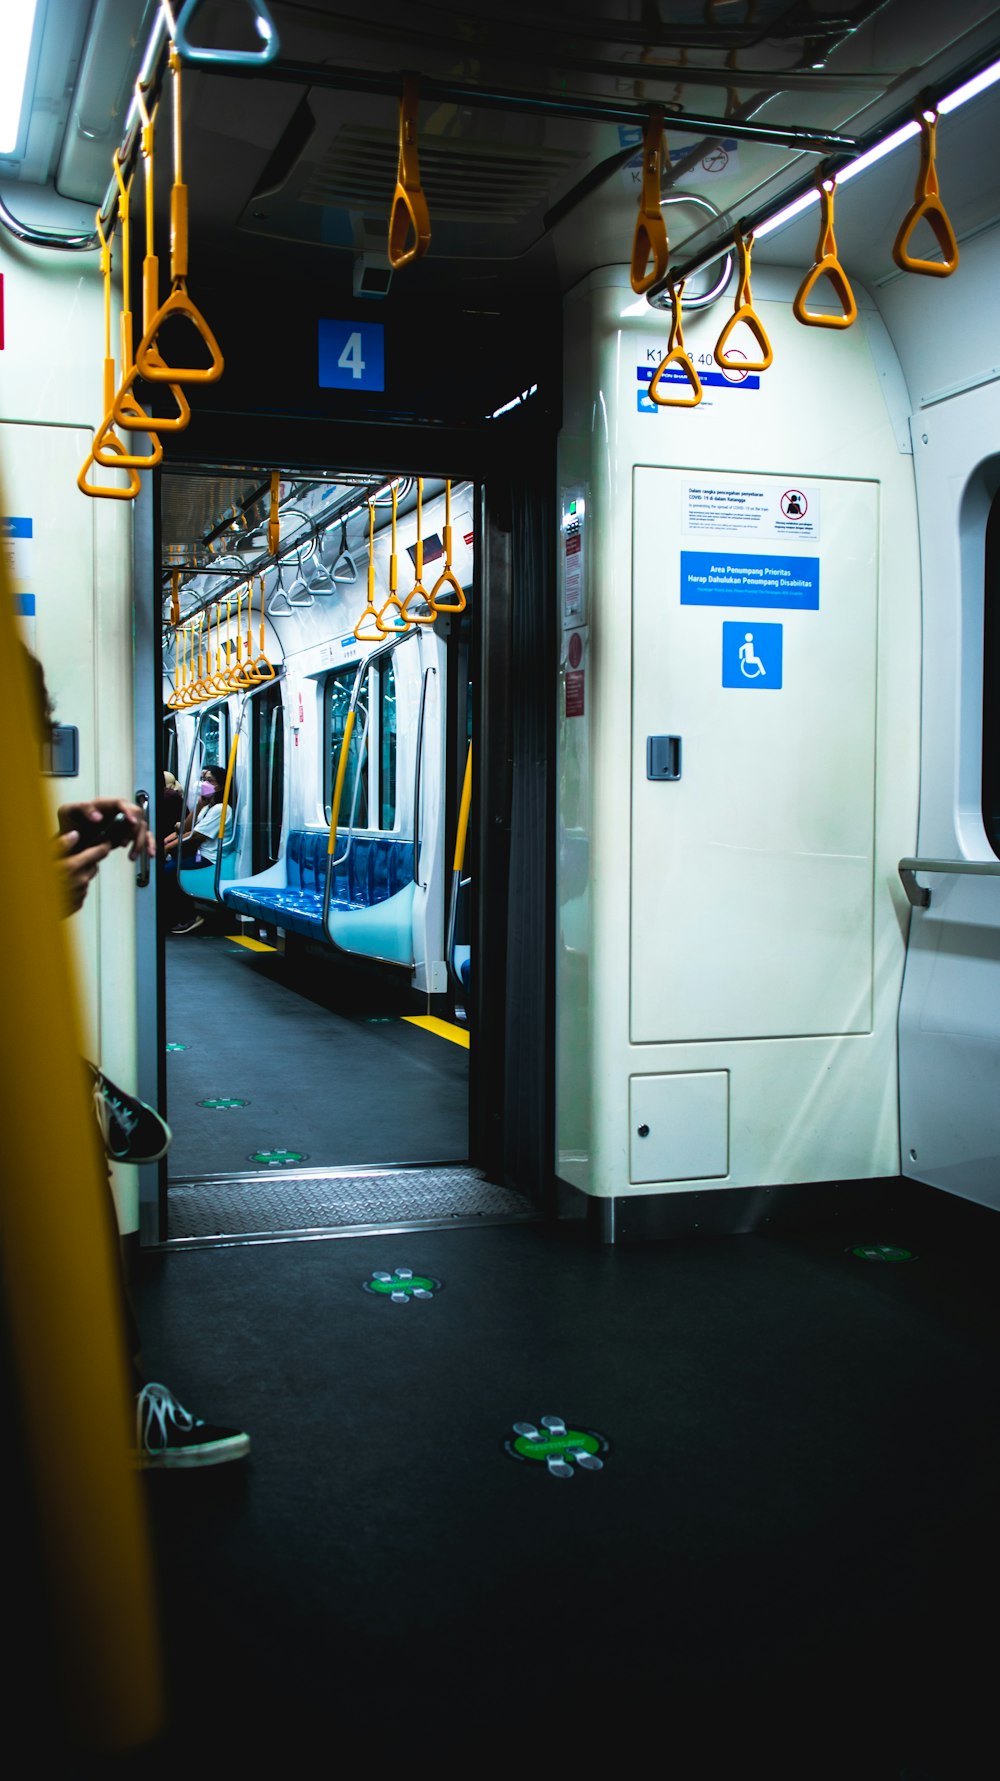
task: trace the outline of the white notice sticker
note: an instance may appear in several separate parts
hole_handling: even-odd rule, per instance
[[[817,483],[786,481],[770,476],[766,479],[713,477],[710,481],[689,482],[686,489],[684,529],[686,535],[746,536],[787,540],[798,538],[815,542],[820,536],[820,489]]]
[[[33,564],[33,527],[31,518],[2,516],[0,520],[0,546],[3,550],[6,570],[16,592],[30,590],[32,586]]]

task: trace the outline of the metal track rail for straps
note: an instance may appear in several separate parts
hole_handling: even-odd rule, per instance
[[[913,122],[914,104],[912,97],[866,134],[855,140],[850,151],[831,153],[821,171],[821,176],[832,177],[845,171],[849,164],[878,147],[898,130]],[[942,100],[994,64],[1000,56],[1000,40],[996,40],[986,49],[949,73],[947,80],[922,91],[918,104],[929,112],[937,112]],[[777,213],[816,193],[817,174],[815,170],[785,190],[781,196],[740,216],[736,227],[745,235],[759,231]],[[732,248],[733,232],[730,226],[724,236],[718,236],[679,266],[671,268],[668,278],[690,280],[716,263]],[[645,293],[651,305],[668,283],[665,278]],[[667,117],[672,131],[680,127],[675,119]],[[736,136],[738,131],[727,124],[724,131]]]

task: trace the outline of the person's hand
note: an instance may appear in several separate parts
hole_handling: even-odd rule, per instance
[[[90,884],[96,875],[100,865],[111,851],[109,844],[105,843],[74,853],[80,838],[79,831],[71,829],[56,837],[54,844],[57,875],[60,883],[60,896],[64,915],[70,915],[79,911],[85,900]]]
[[[132,828],[132,837],[128,857],[134,861],[143,855],[154,856],[156,851],[155,839],[149,831],[144,815],[138,806],[123,799],[107,797],[99,797],[84,803],[63,805],[58,808],[59,831],[63,834],[74,829],[78,838],[88,824],[97,823],[120,812],[126,816]]]
[[[180,836],[176,833],[172,833],[163,840],[163,852],[165,854],[177,848],[179,844]]]

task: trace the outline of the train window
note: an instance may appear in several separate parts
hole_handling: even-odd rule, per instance
[[[984,825],[989,843],[995,853],[1000,855],[1000,491],[993,500],[986,528],[984,612],[983,752],[982,769],[982,804]]]
[[[325,751],[324,764],[324,792],[326,816],[329,821],[332,810],[332,795],[356,670],[352,667],[342,672],[327,676],[323,686]],[[351,806],[358,777],[359,757],[364,733],[362,704],[363,694],[350,744],[340,820],[345,827],[350,819]],[[369,827],[367,774],[362,768],[354,818],[354,828]]]
[[[396,685],[393,660],[390,656],[379,661],[377,668],[379,739],[379,828],[388,831],[394,829],[396,814],[397,725]]]
[[[210,712],[205,713],[202,718],[200,733],[201,747],[201,761],[203,765],[218,765],[224,768],[227,766],[230,747],[230,731],[228,706],[223,705]]]

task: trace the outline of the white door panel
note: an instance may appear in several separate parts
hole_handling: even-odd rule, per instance
[[[924,644],[921,739],[921,793],[918,857],[947,861],[996,862],[982,818],[983,638],[986,522],[1000,483],[1000,460],[996,456],[997,391],[994,385],[937,405],[914,423],[914,439],[922,560]],[[904,1174],[1000,1209],[1000,878],[929,874],[918,877],[931,892],[930,905],[912,913],[899,1023],[901,1149]]]
[[[830,479],[822,481],[823,528],[821,541],[736,544],[759,560],[818,561],[818,609],[679,603],[675,584],[686,497],[687,472],[639,467],[635,472],[631,1036],[634,1043],[868,1033],[872,1026],[872,992],[877,602],[878,492],[874,484]],[[646,738],[664,732],[682,737],[682,775],[676,782],[646,778]],[[746,638],[748,685],[725,684],[729,659]],[[762,476],[757,483],[780,494],[786,479]]]

